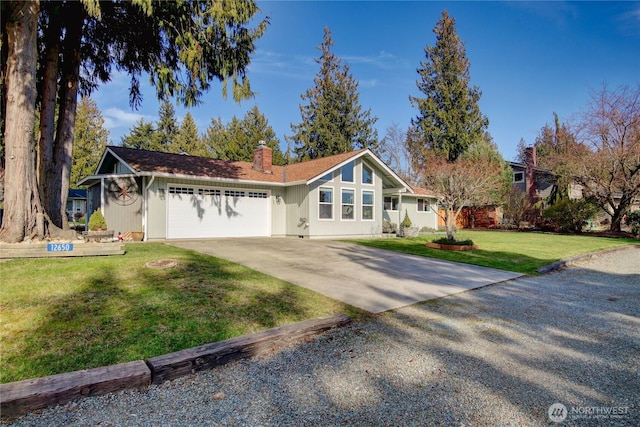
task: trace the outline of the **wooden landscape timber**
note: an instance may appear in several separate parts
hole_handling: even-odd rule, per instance
[[[180,351],[148,359],[147,363],[152,370],[152,383],[157,384],[199,371],[210,369],[234,361],[269,353],[284,346],[349,323],[351,319],[342,313],[335,315],[309,320],[274,328],[261,332]]]
[[[11,244],[5,243],[0,243],[0,259],[23,258],[47,258],[87,256],[116,255],[123,255],[125,252],[125,244],[121,242],[97,243],[86,243],[81,240],[76,240],[71,242],[43,243],[15,243]],[[48,245],[56,245],[53,248]]]
[[[144,387],[219,366],[233,361],[271,353],[287,345],[295,343],[349,323],[351,319],[342,313],[330,316],[308,320],[248,335],[180,351],[142,361],[142,360],[110,366],[65,373],[56,375],[4,384],[0,384],[0,414],[3,419],[10,419],[22,414],[50,406],[67,403],[74,400],[90,396],[96,396],[126,389]]]

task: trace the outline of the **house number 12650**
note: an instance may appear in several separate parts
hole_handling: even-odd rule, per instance
[[[62,252],[73,251],[73,244],[69,243],[60,244],[56,243],[49,243],[47,246],[47,251],[50,252]]]

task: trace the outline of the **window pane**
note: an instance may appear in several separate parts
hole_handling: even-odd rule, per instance
[[[320,202],[323,203],[332,203],[332,190],[330,189],[321,189],[320,192]]]
[[[353,182],[354,180],[354,164],[353,162],[349,162],[349,163],[345,165],[341,168],[342,180],[344,182]]]
[[[363,205],[372,205],[373,203],[373,193],[371,192],[366,191],[362,193],[363,201],[362,200]]]
[[[319,207],[319,218],[324,219],[332,219],[332,205],[330,204],[321,204]]]
[[[366,220],[372,220],[373,218],[373,206],[363,206],[362,215],[363,219]]]
[[[345,204],[353,204],[354,202],[354,191],[352,190],[343,190],[342,193],[342,203]]]
[[[332,172],[328,173],[319,179],[321,179],[323,181],[330,181],[332,178],[332,173],[330,173]]]
[[[373,177],[372,170],[367,166],[363,164],[362,167],[362,183],[367,184],[372,184],[373,182]]]
[[[342,208],[342,219],[354,219],[354,209],[353,205],[343,205]]]

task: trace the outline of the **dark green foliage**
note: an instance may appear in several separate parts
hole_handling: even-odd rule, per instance
[[[637,237],[640,233],[640,211],[634,211],[627,214],[626,215],[625,223],[631,227],[631,231],[633,235]]]
[[[127,148],[151,150],[155,150],[156,146],[155,141],[157,136],[153,123],[147,122],[141,117],[131,129],[129,134],[122,137],[120,145]]]
[[[461,245],[470,246],[474,244],[472,240],[471,239],[461,240],[451,239],[444,237],[431,241],[434,243],[445,245]]]
[[[546,209],[542,214],[542,218],[549,220],[558,231],[569,232],[581,232],[583,228],[592,217],[597,213],[598,209],[590,200],[584,199],[573,200],[569,199],[563,199]]]
[[[299,161],[309,160],[346,152],[362,148],[369,148],[376,151],[378,143],[378,135],[373,126],[378,118],[372,116],[370,110],[363,111],[359,103],[358,82],[352,77],[348,65],[341,65],[341,60],[330,51],[333,42],[329,29],[325,28],[323,44],[318,47],[322,55],[314,61],[320,65],[320,70],[314,79],[314,86],[306,91],[301,97],[306,104],[300,105],[302,122],[297,125],[291,124],[293,135],[286,139],[294,144],[294,153]]]
[[[241,121],[235,117],[225,126],[220,119],[213,119],[204,137],[205,143],[209,148],[214,158],[237,161],[253,161],[253,152],[258,146],[259,141],[265,141],[265,145],[272,149],[272,162],[276,165],[283,165],[287,163],[285,157],[280,148],[280,141],[275,137],[275,132],[256,105],[246,113]]]
[[[182,122],[176,136],[170,144],[169,151],[175,153],[185,153],[192,156],[210,157],[209,151],[203,142],[199,135],[199,131],[191,113],[187,113]]]
[[[423,164],[425,159],[424,150],[433,150],[450,161],[454,161],[472,144],[482,140],[488,125],[488,119],[481,114],[478,104],[482,92],[475,86],[470,86],[470,64],[467,58],[464,43],[457,34],[455,28],[455,20],[444,10],[442,16],[433,31],[436,35],[436,44],[425,48],[426,60],[421,62],[418,71],[420,79],[417,83],[418,88],[426,97],[410,97],[411,104],[419,110],[419,115],[411,121],[422,140],[413,147],[414,161]]]
[[[176,137],[178,133],[179,126],[175,117],[175,109],[172,103],[168,100],[164,100],[160,105],[159,114],[159,119],[156,126],[155,150],[164,152],[169,151],[169,148]]]

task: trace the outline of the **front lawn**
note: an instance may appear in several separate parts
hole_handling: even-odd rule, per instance
[[[428,257],[477,265],[534,275],[538,274],[536,269],[557,261],[579,255],[631,244],[638,244],[640,241],[632,239],[619,239],[598,237],[583,235],[562,235],[542,233],[490,231],[476,231],[464,230],[456,234],[456,240],[463,240],[470,239],[480,247],[476,250],[463,252],[444,251],[425,247],[424,243],[444,236],[442,235],[423,235],[413,238],[396,238],[357,240],[353,242],[368,246]]]
[[[365,312],[319,294],[224,260],[158,243],[154,244],[128,244],[124,256],[45,259],[18,259],[0,263],[0,340],[1,350],[0,383],[8,382],[147,358],[307,319],[338,313],[343,313],[356,318],[366,316]],[[180,263],[177,267],[163,270],[144,267],[146,262],[161,259],[174,259]]]

